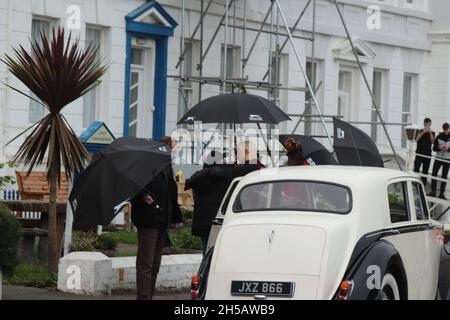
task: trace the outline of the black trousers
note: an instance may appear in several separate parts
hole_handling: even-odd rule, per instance
[[[442,162],[443,161],[436,160],[434,164],[432,173],[433,177],[437,177],[438,174],[441,167],[442,167],[442,179],[443,179],[447,180],[450,166],[450,164]],[[441,182],[440,189],[440,195],[444,195],[445,193],[447,183],[445,182]],[[432,184],[431,188],[433,193],[436,193],[437,187],[437,180],[432,180]]]
[[[165,237],[165,231],[160,229],[138,228],[138,249],[136,263],[136,275],[137,297],[138,300],[151,300],[153,296],[157,277],[160,267],[162,255],[162,250]]]
[[[414,166],[414,172],[420,173],[421,166],[422,168],[422,172],[424,175],[428,175],[429,173],[429,169],[431,161],[431,159],[422,157],[418,155],[415,157]],[[423,182],[425,186],[427,182],[427,178],[425,177],[421,177],[422,182]]]

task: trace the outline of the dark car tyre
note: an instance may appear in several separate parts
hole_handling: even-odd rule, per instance
[[[400,295],[398,286],[396,281],[393,275],[388,273],[384,275],[381,287],[381,290],[379,299],[382,300],[400,300]]]

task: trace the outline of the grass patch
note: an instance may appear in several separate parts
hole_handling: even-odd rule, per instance
[[[115,231],[113,232],[108,232],[108,236],[113,239],[117,241],[117,243],[122,244],[137,245],[138,243],[137,233],[132,231]]]
[[[15,269],[12,277],[4,280],[4,284],[7,285],[25,286],[34,287],[44,288],[49,287],[55,287],[57,283],[57,275],[49,276],[48,273],[48,268],[45,266],[23,264],[19,264]]]

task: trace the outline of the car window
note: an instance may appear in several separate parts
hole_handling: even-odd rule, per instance
[[[306,181],[273,181],[249,185],[242,189],[236,199],[233,208],[234,212],[253,211],[276,210],[289,210],[314,211],[345,214],[351,211],[351,193],[349,188],[331,183]]]
[[[422,187],[419,183],[413,183],[412,188],[413,186],[413,198],[415,207],[416,215],[417,220],[421,221],[424,220],[428,220],[428,212]]]
[[[388,191],[387,189],[388,195],[389,206],[391,222],[393,223],[397,223],[401,222],[408,221],[410,216],[409,213],[407,193],[407,186],[406,182],[399,182],[388,185]]]
[[[227,192],[224,200],[219,210],[221,215],[225,215],[226,214],[226,210],[228,206],[230,199],[236,187],[239,182],[239,180],[232,182]]]

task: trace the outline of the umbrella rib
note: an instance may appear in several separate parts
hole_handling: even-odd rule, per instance
[[[351,129],[349,130],[352,141],[353,144],[357,154],[360,165],[361,166],[363,166],[359,153],[359,152],[353,137],[352,131]]]

